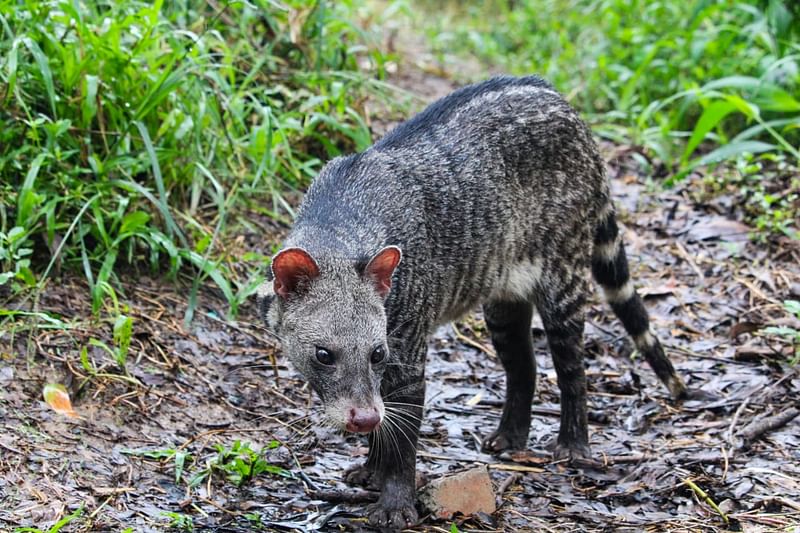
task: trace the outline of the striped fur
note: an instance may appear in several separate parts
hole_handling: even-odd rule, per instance
[[[274,290],[263,290],[262,313],[281,340],[284,351],[341,424],[354,409],[377,409],[382,418],[381,429],[370,434],[370,455],[364,471],[353,479],[371,479],[382,491],[379,501],[369,509],[370,523],[380,528],[401,528],[414,520],[414,460],[424,398],[427,337],[435,328],[483,304],[487,327],[507,377],[506,401],[498,428],[483,441],[484,450],[494,453],[527,445],[536,369],[530,329],[534,309],[542,317],[561,392],[561,420],[555,456],[573,458],[589,455],[583,346],[584,308],[590,288],[589,271],[593,271],[613,308],[657,374],[677,397],[685,390],[649,327],[647,314],[633,286],[612,205],[604,165],[588,127],[556,91],[539,77],[500,77],[456,91],[398,127],[366,151],[329,162],[308,190],[279,262]],[[400,247],[403,257],[390,279],[382,279],[379,292],[365,269],[382,249]],[[389,349],[387,360],[373,365],[370,354],[381,344]],[[315,358],[321,346],[332,357]]]
[[[592,259],[592,272],[595,279],[601,286],[608,302],[628,333],[633,339],[637,349],[645,358],[659,378],[670,391],[674,398],[683,398],[686,394],[686,387],[675,371],[658,340],[651,331],[647,312],[639,295],[636,291],[630,278],[628,263],[621,235],[616,222],[615,214],[611,211],[601,220],[596,229],[594,239],[594,249]]]

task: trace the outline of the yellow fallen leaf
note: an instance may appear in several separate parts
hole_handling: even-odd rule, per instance
[[[60,384],[48,384],[44,387],[43,394],[44,398],[47,404],[56,412],[67,416],[71,418],[81,418],[79,414],[73,409],[69,395],[65,387]]]
[[[483,394],[482,392],[479,392],[476,394],[466,402],[467,407],[468,406],[472,406],[476,405],[481,401]]]

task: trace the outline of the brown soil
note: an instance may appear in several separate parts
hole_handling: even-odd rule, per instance
[[[630,344],[604,304],[592,303],[586,333],[593,462],[575,466],[552,462],[547,448],[558,427],[558,389],[540,323],[533,326],[540,375],[528,452],[496,458],[481,453],[479,443],[498,423],[503,395],[503,370],[490,348],[478,314],[440,329],[430,341],[426,417],[422,427],[418,470],[431,478],[480,463],[489,465],[501,505],[496,514],[454,520],[461,531],[781,530],[800,525],[800,427],[796,418],[745,439],[749,427],[800,405],[800,374],[789,363],[794,347],[762,330],[767,325],[800,326],[781,306],[783,300],[800,298],[800,245],[785,239],[759,244],[747,237],[751,230],[712,204],[694,204],[685,188],[653,193],[638,173],[628,147],[606,146],[616,198],[621,211],[632,269],[651,312],[655,328],[690,387],[707,392],[717,399],[672,404],[648,368],[632,355]],[[74,276],[53,280],[38,299],[38,309],[62,317],[71,327],[51,330],[24,317],[5,325],[0,340],[0,532],[27,525],[45,529],[81,506],[84,512],[61,531],[160,531],[176,524],[173,512],[191,518],[196,529],[219,531],[302,531],[363,529],[362,504],[326,502],[318,497],[333,489],[362,498],[341,483],[343,471],[365,459],[365,441],[320,427],[314,412],[319,406],[260,326],[251,304],[235,322],[224,319],[226,305],[210,288],[204,292],[191,327],[183,326],[187,290],[133,275],[123,281],[124,302],[134,320],[134,337],[125,370],[141,384],[129,384],[104,350],[90,345],[91,337],[111,343],[112,321],[92,318],[87,285]],[[280,471],[262,473],[238,486],[217,468],[190,489],[189,482],[220,455],[215,445],[230,447],[236,440],[248,443]],[[54,413],[41,398],[45,383],[66,383],[80,420]],[[448,81],[415,71],[402,81],[406,88],[423,96],[437,96],[450,89]],[[177,482],[175,456],[153,457],[158,450],[188,454]],[[449,531],[451,524],[426,518],[416,530]],[[84,346],[90,361],[102,376],[91,377],[79,360]]]

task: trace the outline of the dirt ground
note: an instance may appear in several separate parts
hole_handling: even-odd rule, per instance
[[[800,244],[784,238],[761,242],[748,237],[752,230],[737,221],[736,198],[723,196],[700,203],[685,185],[660,193],[641,177],[630,146],[603,146],[624,228],[633,274],[651,312],[655,329],[690,388],[705,391],[716,399],[673,404],[650,370],[635,355],[617,320],[598,298],[592,303],[585,333],[593,462],[574,467],[552,461],[546,448],[558,429],[558,389],[540,322],[533,326],[539,377],[528,451],[497,458],[480,453],[480,440],[495,428],[501,413],[505,377],[477,314],[439,329],[430,341],[426,416],[422,427],[418,468],[426,479],[477,465],[489,467],[499,506],[497,513],[442,522],[426,517],[416,531],[450,531],[453,522],[462,531],[790,531],[800,527],[800,419],[787,420],[800,405],[800,373],[788,364],[794,347],[761,331],[765,325],[800,326],[780,305],[785,299],[800,299]],[[352,531],[367,528],[359,513],[364,503],[334,503],[319,496],[351,489],[342,484],[343,471],[366,458],[365,440],[320,427],[315,412],[320,406],[260,325],[251,303],[236,322],[224,320],[226,304],[210,287],[203,290],[193,325],[183,327],[187,289],[142,277],[123,280],[124,296],[135,329],[126,371],[138,384],[126,380],[102,348],[90,345],[91,337],[111,343],[111,322],[92,318],[89,290],[77,276],[53,280],[37,301],[38,309],[61,316],[70,328],[35,328],[22,318],[0,340],[0,532],[31,525],[45,530],[80,507],[83,511],[61,531],[159,531],[171,528],[213,531]],[[239,484],[220,465],[224,454],[237,440],[260,452],[271,468]],[[75,419],[54,412],[41,398],[45,383],[65,383],[81,418]],[[450,88],[448,83],[428,76],[419,93],[435,97]],[[79,361],[83,347],[96,372],[92,377]],[[246,242],[263,242],[263,235],[244,235]]]

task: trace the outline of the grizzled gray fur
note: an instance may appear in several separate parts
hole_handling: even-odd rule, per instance
[[[334,159],[324,168],[309,189],[284,248],[272,259],[273,282],[265,286],[260,304],[264,318],[282,342],[283,350],[320,396],[328,422],[343,429],[369,434],[370,453],[366,466],[350,473],[350,480],[373,484],[382,490],[379,501],[367,510],[372,525],[397,529],[415,521],[415,449],[424,400],[426,338],[437,325],[457,318],[482,303],[492,342],[507,373],[507,398],[498,429],[484,440],[484,450],[493,453],[526,446],[536,376],[530,324],[534,309],[542,316],[561,391],[561,421],[555,456],[575,459],[589,455],[582,336],[590,270],[638,348],[674,396],[682,397],[686,390],[650,329],[647,313],[632,284],[604,168],[588,127],[550,85],[538,77],[499,77],[455,91],[394,130],[363,153]]]

